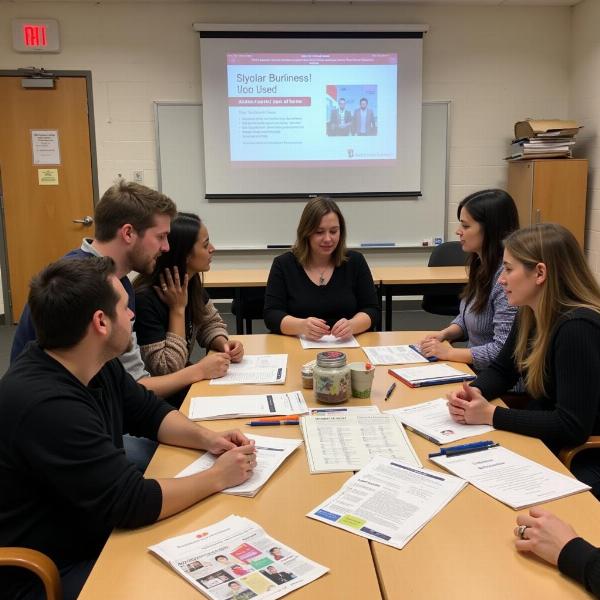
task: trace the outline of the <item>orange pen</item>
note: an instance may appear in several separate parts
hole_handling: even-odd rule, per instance
[[[253,421],[264,422],[274,421],[291,420],[299,420],[299,419],[301,415],[281,415],[279,416],[275,416],[259,418],[254,418]]]

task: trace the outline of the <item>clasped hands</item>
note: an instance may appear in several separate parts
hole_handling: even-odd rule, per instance
[[[478,388],[472,387],[465,381],[461,388],[446,395],[449,412],[453,420],[462,424],[482,424],[493,425],[493,415],[496,407],[488,402],[483,396]]]
[[[338,320],[330,329],[325,320],[315,317],[309,317],[305,319],[302,335],[307,339],[312,341],[316,341],[327,335],[332,335],[339,339],[345,339],[353,335],[351,322],[347,319],[343,318]]]

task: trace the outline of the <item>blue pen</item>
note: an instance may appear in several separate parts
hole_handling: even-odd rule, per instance
[[[444,448],[440,448],[439,452],[430,454],[429,455],[430,459],[432,457],[446,455],[448,451],[452,452],[456,452],[467,451],[474,449],[486,448],[491,446],[496,445],[494,441],[490,440],[485,440],[467,444],[448,447]]]
[[[393,382],[387,391],[385,395],[384,401],[388,401],[396,387],[396,382]]]
[[[459,450],[452,451],[448,451],[443,455],[449,458],[460,455],[482,451],[499,446],[498,442],[488,445],[474,448]]]

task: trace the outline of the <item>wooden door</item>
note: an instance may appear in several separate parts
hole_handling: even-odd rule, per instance
[[[72,221],[93,215],[94,195],[92,160],[88,114],[87,82],[85,77],[58,77],[54,89],[24,89],[21,83],[22,77],[0,76],[0,116],[3,132],[0,138],[0,180],[2,185],[5,238],[12,319],[18,320],[26,300],[31,277],[47,264],[55,260],[71,249],[80,245],[82,237],[93,237],[93,227]],[[59,162],[54,152],[44,152],[40,144],[45,141],[31,131],[48,131],[50,141],[58,137]],[[45,164],[33,164],[40,161],[49,161]]]

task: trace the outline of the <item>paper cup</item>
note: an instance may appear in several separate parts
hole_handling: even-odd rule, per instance
[[[353,362],[355,363],[350,363],[351,385],[352,396],[358,398],[369,398],[371,394],[371,390],[375,372],[375,368],[372,367],[367,371],[365,362]]]

